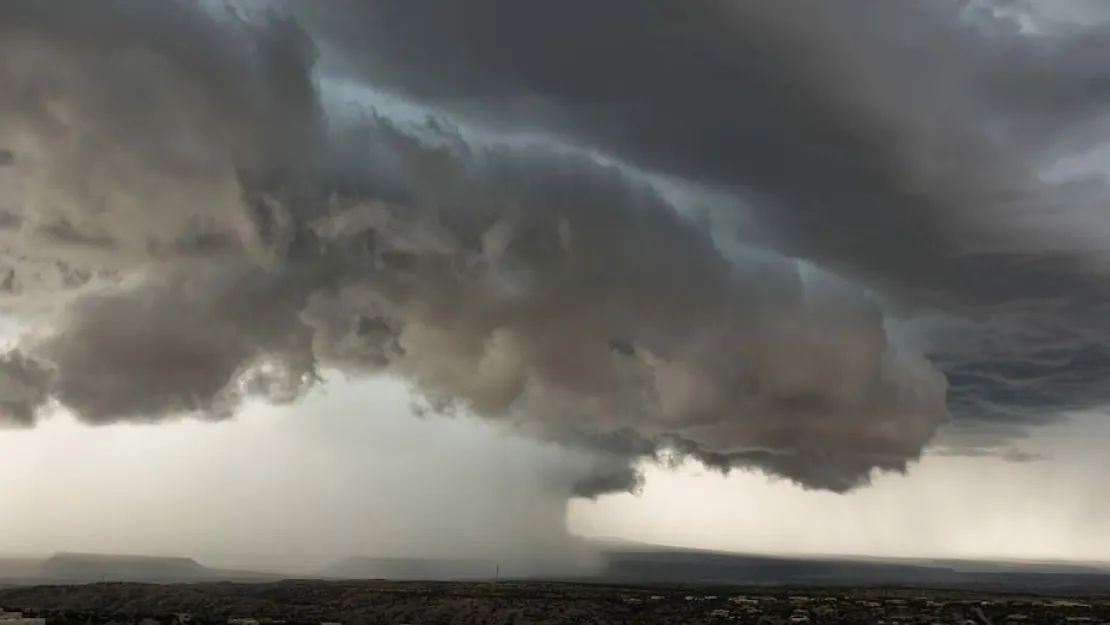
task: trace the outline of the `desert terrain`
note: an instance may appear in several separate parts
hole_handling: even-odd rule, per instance
[[[0,605],[31,618],[44,618],[46,624],[227,625],[260,625],[264,623],[321,624],[531,625],[564,623],[589,624],[670,625],[724,623],[771,625],[791,623],[876,625],[885,623],[1020,624],[1110,623],[1110,597],[1067,597],[914,589],[778,587],[636,587],[550,582],[414,582],[290,580],[276,583],[242,584],[231,583],[173,584],[102,583],[76,586],[18,587],[0,591]]]
[[[44,558],[0,559],[0,610],[43,621],[13,621],[13,625],[138,625],[389,624],[631,624],[728,623],[770,625],[785,623],[892,624],[896,623],[997,625],[1086,623],[1110,625],[1110,573],[1102,566],[1052,563],[822,559],[786,558],[627,545],[604,553],[604,564],[594,575],[563,579],[517,578],[492,562],[351,557],[308,576],[210,568],[191,558],[76,554],[58,554]]]

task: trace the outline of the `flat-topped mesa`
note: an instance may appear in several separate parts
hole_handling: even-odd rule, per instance
[[[131,580],[142,581],[193,579],[207,577],[209,572],[207,568],[188,557],[169,557],[103,554],[58,553],[42,562],[40,570],[44,577],[77,581],[127,581]]]

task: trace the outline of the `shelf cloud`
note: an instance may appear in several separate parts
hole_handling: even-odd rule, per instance
[[[329,369],[355,376],[399,375],[429,411],[465,410],[526,435],[587,451],[595,461],[566,488],[582,496],[638,487],[640,461],[693,457],[715,468],[758,470],[840,493],[867,484],[875,471],[904,471],[943,433],[946,452],[1019,458],[1009,443],[1034,426],[1109,403],[1110,351],[1101,177],[1057,167],[1097,149],[1109,90],[1105,28],[1050,22],[1034,32],[999,14],[967,3],[846,1],[829,8],[802,2],[438,0],[274,4],[268,12],[211,10],[190,2],[113,0],[91,10],[12,0],[0,7],[0,248],[6,268],[4,308],[29,329],[0,362],[4,423],[29,427],[60,406],[89,424],[231,416],[246,397],[295,402]],[[400,120],[372,102],[348,102],[329,85],[356,84],[432,111],[421,121]]]

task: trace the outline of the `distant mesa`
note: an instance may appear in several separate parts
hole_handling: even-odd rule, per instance
[[[111,554],[58,553],[45,559],[33,558],[0,558],[0,586],[39,584],[78,584],[96,582],[190,583],[218,581],[243,582],[276,581],[284,576],[252,571],[215,569],[207,567],[188,557],[175,557]]]
[[[314,575],[297,575],[300,579],[429,581],[474,581],[545,579],[587,581],[623,584],[675,584],[692,583],[737,584],[882,585],[966,587],[1001,589],[1097,589],[1104,593],[1110,586],[1110,564],[1082,564],[1018,562],[987,562],[963,560],[908,560],[873,558],[800,558],[725,553],[620,542],[594,543],[596,559],[565,561],[557,558],[523,559],[483,557],[466,559],[403,557],[349,557]],[[223,582],[275,582],[287,576],[281,574],[209,568],[190,558],[72,553],[59,553],[48,558],[0,557],[0,587],[32,585],[59,585],[104,582],[186,583]]]
[[[320,573],[322,577],[336,579],[379,579],[402,580],[443,581],[455,581],[493,579],[499,575],[514,576],[510,566],[503,567],[493,560],[370,557],[350,557],[335,564]]]
[[[151,581],[193,579],[202,579],[210,577],[210,571],[191,558],[97,554],[59,553],[42,562],[39,568],[40,576],[46,578],[73,581]]]

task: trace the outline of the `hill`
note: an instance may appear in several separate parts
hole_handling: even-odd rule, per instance
[[[874,586],[904,585],[910,586],[967,587],[991,589],[1024,589],[1065,590],[1073,588],[1110,589],[1110,570],[1101,567],[1071,564],[983,562],[955,560],[916,561],[912,560],[832,558],[796,558],[748,555],[707,551],[630,546],[607,550],[600,580],[613,583],[780,584]]]
[[[349,557],[319,572],[314,578],[353,580],[382,579],[436,581],[473,581],[494,579],[557,579],[623,584],[681,584],[863,586],[931,586],[1005,590],[1035,589],[1058,592],[1074,589],[1110,590],[1110,568],[1092,565],[1051,563],[995,562],[963,560],[919,560],[774,557],[629,544],[599,544],[597,558],[586,567],[575,567],[566,561],[539,562],[486,559],[431,559],[392,557]],[[80,584],[94,582],[194,583],[213,582],[268,582],[287,577],[279,574],[210,568],[191,558],[97,554],[60,553],[47,558],[0,558],[0,586],[47,584]]]
[[[272,581],[281,577],[248,571],[221,570],[205,567],[191,558],[109,554],[58,553],[45,559],[0,559],[0,585],[53,584],[77,584],[103,581],[165,583],[219,581]]]
[[[209,571],[191,558],[93,554],[59,553],[40,563],[39,570],[42,576],[51,579],[79,581],[157,581],[208,578]]]
[[[773,557],[638,545],[605,545],[600,557],[601,569],[587,574],[545,573],[534,565],[526,568],[492,560],[457,560],[351,557],[320,572],[319,577],[330,579],[455,581],[488,580],[499,574],[502,579],[558,579],[620,584],[685,584],[861,586],[929,586],[979,588],[993,590],[1019,590],[1037,588],[1058,591],[1080,588],[1110,590],[1110,571],[1104,568],[1073,564],[984,562],[953,560],[920,560]]]

